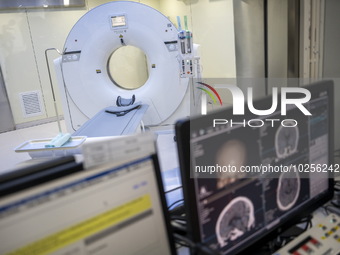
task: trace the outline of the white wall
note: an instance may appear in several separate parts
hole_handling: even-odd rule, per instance
[[[24,121],[19,117],[22,116],[19,99],[19,92],[23,92],[29,90],[39,90],[41,85],[40,84],[34,57],[33,48],[30,38],[30,34],[27,22],[27,15],[23,12],[16,13],[6,13],[0,15],[0,22],[1,26],[0,37],[0,61],[2,68],[7,91],[14,118],[15,123]]]
[[[62,50],[64,43],[69,31],[77,20],[87,11],[85,10],[67,10],[53,9],[51,10],[33,10],[4,12],[0,13],[0,42],[0,62],[3,69],[3,73],[11,107],[13,113],[15,124],[20,124],[26,122],[53,117],[55,114],[45,58],[45,49],[53,47]],[[43,98],[43,106],[44,114],[40,116],[25,118],[21,108],[19,93],[24,92],[34,91],[36,90],[41,91]],[[52,60],[57,54],[50,54]],[[56,93],[59,89],[55,86]],[[61,113],[61,108],[59,104],[59,110]]]
[[[339,48],[340,44],[340,35],[339,31],[340,19],[339,12],[340,14],[340,1],[336,0],[325,0],[325,13],[324,48],[323,76],[325,78],[334,80],[334,87],[335,93],[334,97],[335,109],[334,113],[335,133],[335,148],[340,150],[340,137],[338,133],[340,129],[340,118],[339,114],[340,104],[340,52]],[[338,162],[340,161],[337,157]]]
[[[194,0],[190,1],[186,0],[161,0],[160,11],[165,15],[175,24],[177,24],[176,16],[180,16],[182,21],[182,28],[184,25],[183,16],[188,15],[188,22],[189,30],[193,30],[193,35],[194,43],[200,44],[201,63],[203,68],[203,76],[209,78],[230,78],[236,76],[235,57],[234,21],[232,0],[210,1],[212,0]]]
[[[268,65],[268,77],[273,78],[283,78],[287,77],[288,57],[288,26],[287,28],[288,20],[287,13],[281,10],[287,10],[288,6],[288,0],[277,0],[276,2],[268,1]]]

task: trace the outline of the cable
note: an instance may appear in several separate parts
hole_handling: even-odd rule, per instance
[[[175,188],[174,188],[165,192],[166,193],[168,193],[182,188],[182,186],[180,186]]]
[[[184,216],[177,215],[173,215],[172,214],[171,219],[176,220],[177,220],[185,222],[186,221],[186,217]]]
[[[186,224],[182,224],[182,223],[175,220],[172,220],[171,223],[171,225],[173,229],[174,233],[176,233],[182,235],[186,235],[187,233],[187,228]]]
[[[181,200],[178,200],[174,202],[168,206],[168,210],[170,210],[170,208],[177,204],[181,202],[184,202],[184,199],[179,199]]]
[[[326,214],[326,216],[330,214],[329,208],[333,206],[331,205],[325,205],[321,207],[324,209],[324,210]]]
[[[207,246],[204,245],[199,243],[195,243],[191,240],[188,238],[181,235],[175,233],[174,235],[175,239],[176,242],[184,246],[186,246],[193,249],[193,252],[190,254],[194,254],[211,255],[216,255],[220,254],[218,252],[213,250]]]
[[[340,208],[340,206],[333,201],[329,202],[332,204],[330,205],[336,208]]]
[[[312,226],[312,215],[310,215],[305,218],[304,218],[299,222],[296,225],[303,223],[306,223],[306,225],[304,229],[301,229],[301,232],[293,235],[283,235],[284,233],[280,235],[276,236],[278,237],[269,242],[262,248],[266,250],[266,252],[272,253],[285,245],[291,241],[295,238],[303,233]]]
[[[300,223],[306,222],[307,223],[305,229],[303,231],[304,233],[307,229],[308,231],[308,228],[312,228],[313,226],[312,219],[313,217],[312,216],[308,216],[306,220],[307,221],[303,221]]]
[[[144,134],[145,131],[145,126],[143,121],[141,120],[140,122],[141,130]]]
[[[191,248],[195,247],[195,243],[190,240],[190,239],[185,237],[178,234],[174,234],[175,239],[176,243],[178,241],[184,242],[188,247],[193,247]]]

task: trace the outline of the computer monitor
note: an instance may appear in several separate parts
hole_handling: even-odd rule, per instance
[[[74,156],[70,156],[60,157],[52,159],[47,159],[39,163],[34,164],[30,164],[26,166],[0,175],[0,197],[2,197],[21,191],[37,185],[51,181],[74,173],[83,170],[83,165],[75,160]]]
[[[0,198],[0,254],[104,254],[174,254],[174,247],[171,235],[157,158],[155,152],[148,154],[144,151],[140,155],[137,151],[132,158],[121,163],[111,162],[97,166],[46,182],[34,185],[20,191],[9,194]],[[29,178],[28,174],[17,178]]]
[[[311,94],[310,100],[303,105],[312,115],[305,115],[301,110],[293,105],[287,105],[287,115],[281,116],[280,106],[272,114],[264,116],[255,115],[247,111],[241,116],[233,115],[233,108],[223,109],[210,114],[178,122],[176,126],[176,132],[187,216],[189,236],[197,243],[201,243],[223,254],[234,254],[239,253],[269,236],[274,237],[297,220],[308,215],[331,198],[333,194],[333,185],[332,172],[339,172],[338,165],[333,165],[333,83],[329,81],[322,81],[305,87]],[[272,96],[254,102],[255,109],[270,109],[272,102]],[[300,93],[291,93],[290,98],[302,98]]]

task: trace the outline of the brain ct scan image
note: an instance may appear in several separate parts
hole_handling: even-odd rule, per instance
[[[217,221],[216,226],[216,233],[219,244],[222,248],[228,244],[228,241],[233,241],[245,234],[248,231],[255,226],[254,206],[252,202],[246,197],[237,197],[232,200],[228,204],[222,211]]]
[[[297,200],[299,196],[300,188],[300,178],[298,173],[292,172],[289,172],[285,173],[281,173],[281,174],[279,178],[277,192],[277,204],[280,210],[284,211],[288,210],[293,207]]]
[[[299,130],[297,126],[294,126],[295,123],[292,121],[291,123],[287,122],[286,122],[285,126],[280,126],[277,131],[275,137],[275,146],[276,154],[278,158],[285,158],[293,154],[297,151],[299,136]]]
[[[238,169],[247,163],[247,150],[245,144],[239,140],[235,139],[228,141],[224,143],[218,151],[216,157],[216,163],[221,166],[234,166]],[[229,172],[227,173],[218,173],[217,188],[221,188],[233,182],[238,178],[245,176],[240,173],[233,173]]]

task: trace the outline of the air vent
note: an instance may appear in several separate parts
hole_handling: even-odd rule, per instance
[[[43,112],[41,96],[41,92],[39,91],[31,91],[29,92],[19,93],[21,101],[20,99],[22,110],[25,118],[26,117],[32,117],[41,115],[45,112]]]

